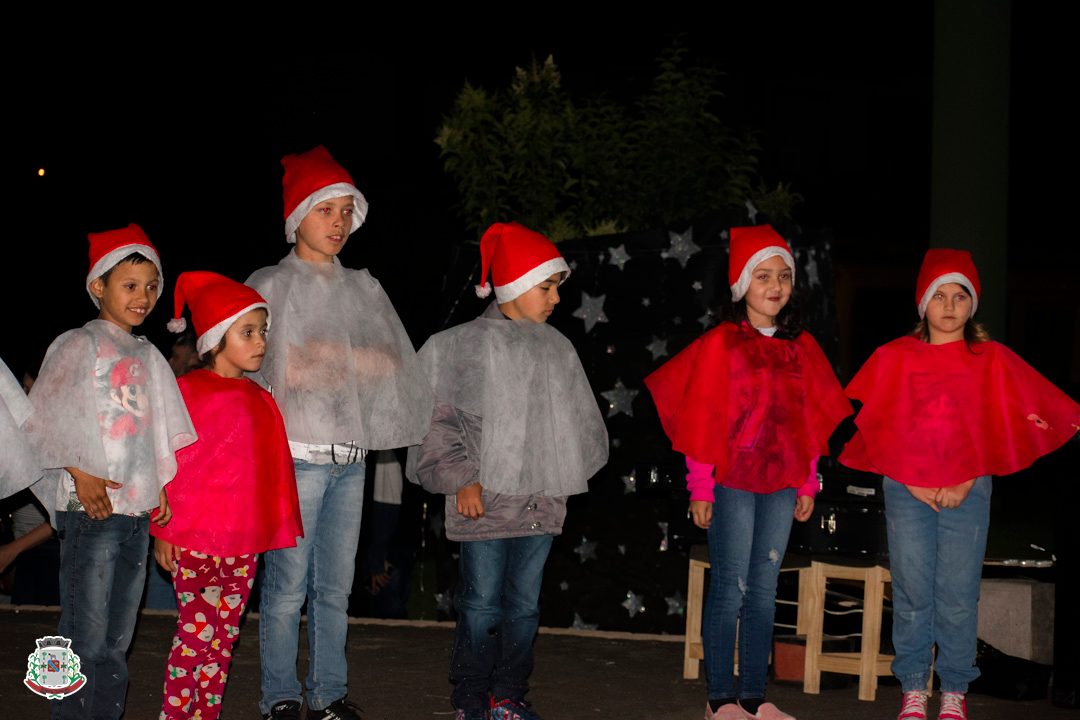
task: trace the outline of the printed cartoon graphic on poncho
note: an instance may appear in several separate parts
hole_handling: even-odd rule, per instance
[[[924,451],[928,456],[942,460],[950,453],[951,445],[948,440],[952,437],[952,426],[962,420],[961,408],[962,404],[956,394],[957,388],[962,387],[963,377],[953,373],[919,373],[911,374],[909,385],[914,406],[924,408],[921,416],[912,415],[906,418],[908,425],[907,431],[912,441],[922,443]]]
[[[95,370],[100,433],[109,469],[109,478],[124,484],[119,490],[109,490],[110,495],[135,493],[141,484],[157,485],[157,469],[153,442],[149,442],[153,421],[153,410],[150,399],[152,388],[148,387],[151,380],[143,359],[134,355],[121,353],[112,342],[100,342]]]

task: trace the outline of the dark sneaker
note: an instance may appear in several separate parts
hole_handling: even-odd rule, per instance
[[[309,710],[307,714],[307,720],[362,720],[360,707],[350,701],[346,697],[335,701],[321,710]]]
[[[516,701],[509,699],[505,699],[497,701],[493,697],[490,714],[491,720],[543,720],[536,712],[531,709],[531,705],[525,701]]]
[[[264,720],[300,720],[301,717],[302,703],[296,701],[286,700],[277,703],[272,706],[269,713],[263,716]]]

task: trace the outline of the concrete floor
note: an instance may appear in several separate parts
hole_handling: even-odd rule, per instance
[[[685,681],[681,678],[682,646],[679,642],[541,633],[536,644],[536,667],[530,699],[547,720],[577,720],[609,718],[624,720],[696,720],[702,717],[705,695],[704,680]],[[351,626],[348,644],[350,696],[365,710],[364,719],[452,718],[446,679],[452,634],[448,626],[425,626],[414,623],[375,624],[364,622]],[[34,648],[36,638],[56,632],[58,611],[0,609],[0,720],[48,717],[48,703],[22,686],[27,656]],[[895,719],[900,693],[896,685],[881,685],[876,702],[859,702],[855,684],[806,696],[797,685],[774,683],[769,688],[770,699],[801,720]],[[173,617],[157,614],[142,615],[130,657],[131,687],[125,719],[152,720],[158,716],[165,655],[176,623]],[[224,702],[223,720],[258,719],[259,680],[257,619],[249,617],[242,632]],[[969,710],[972,720],[1078,719],[1080,712],[1053,707],[1048,701],[1014,702],[973,694],[969,696]]]

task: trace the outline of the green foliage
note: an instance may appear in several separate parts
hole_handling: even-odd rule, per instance
[[[446,171],[458,186],[462,216],[477,235],[494,221],[515,219],[557,240],[594,234],[673,226],[727,206],[734,206],[763,193],[754,190],[757,144],[752,134],[732,132],[715,113],[722,97],[718,87],[722,75],[714,69],[686,65],[687,49],[676,44],[660,55],[657,74],[647,92],[628,107],[604,96],[573,100],[563,88],[559,71],[550,55],[543,63],[532,62],[528,69],[516,68],[510,87],[491,93],[466,83],[436,137]]]

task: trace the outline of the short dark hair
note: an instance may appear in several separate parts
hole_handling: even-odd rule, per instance
[[[142,264],[153,261],[138,251],[134,251],[116,263],[106,271],[99,276],[103,283],[107,284],[110,277],[114,270],[121,264],[125,262],[129,262],[135,265]]]

